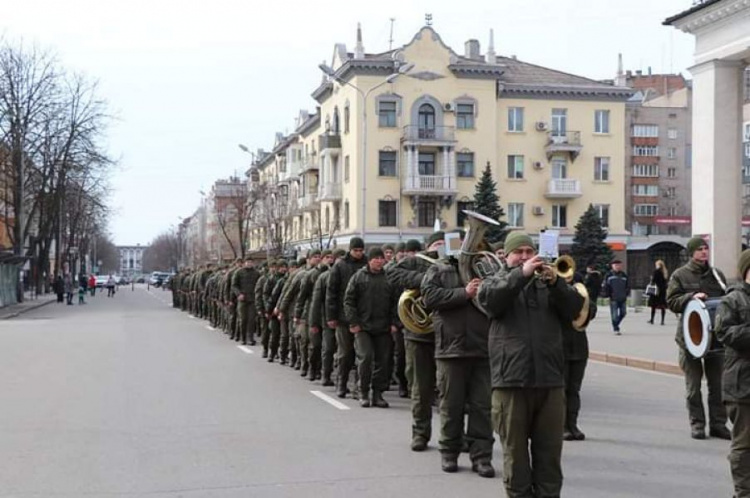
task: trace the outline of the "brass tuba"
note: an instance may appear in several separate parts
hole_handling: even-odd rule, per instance
[[[502,269],[503,265],[502,261],[493,252],[480,250],[486,232],[490,225],[500,225],[497,221],[473,211],[463,210],[469,226],[462,244],[458,261],[458,270],[462,283],[466,285],[475,278],[483,279],[493,275]],[[480,305],[476,297],[471,300],[476,308],[487,316],[487,311]]]
[[[422,298],[421,298],[419,289],[406,289],[401,295],[398,302],[397,311],[399,319],[406,329],[415,334],[426,334],[434,332],[434,326],[432,320],[431,313],[427,311]],[[423,254],[418,254],[416,256],[433,264],[437,261]]]

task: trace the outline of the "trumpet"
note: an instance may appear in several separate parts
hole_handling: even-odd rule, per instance
[[[545,264],[535,271],[535,276],[545,283],[554,283],[557,278],[561,278],[568,282],[572,281],[576,268],[575,261],[569,255],[564,255],[559,257],[550,264]]]

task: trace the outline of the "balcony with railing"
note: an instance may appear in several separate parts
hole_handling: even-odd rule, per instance
[[[544,197],[554,199],[571,199],[580,197],[582,194],[580,181],[575,179],[552,179],[548,181]]]
[[[556,130],[548,132],[545,149],[548,159],[551,159],[554,154],[559,153],[569,153],[571,157],[571,160],[575,160],[582,150],[581,137],[581,133],[578,131],[566,131],[564,132]]]
[[[416,195],[420,194],[431,195],[454,194],[457,192],[456,185],[456,181],[455,177],[447,175],[415,175],[406,177],[402,188],[402,192],[407,195]]]
[[[341,183],[336,182],[329,182],[321,185],[321,192],[320,201],[340,201],[342,197]]]
[[[299,198],[297,202],[298,202],[300,210],[305,211],[310,211],[318,209],[319,205],[317,192],[308,192],[307,194]]]
[[[340,134],[336,133],[327,133],[319,135],[319,150],[323,151],[327,149],[341,149],[341,138]]]
[[[451,143],[455,142],[455,127],[449,126],[422,127],[418,125],[408,125],[403,128],[403,132],[401,138],[402,142],[417,144],[436,144]]]
[[[315,171],[319,170],[318,160],[314,157],[310,157],[302,161],[300,173],[305,173],[309,171]]]

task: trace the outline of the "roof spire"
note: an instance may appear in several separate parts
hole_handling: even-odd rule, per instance
[[[357,40],[354,53],[354,59],[364,59],[364,48],[362,42],[362,38],[361,25],[359,22],[357,25]]]
[[[491,64],[496,64],[497,59],[496,58],[496,54],[494,48],[494,30],[490,28],[490,34],[489,43],[486,55],[486,63]]]

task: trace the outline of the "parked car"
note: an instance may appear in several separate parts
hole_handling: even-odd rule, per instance
[[[97,288],[101,288],[105,287],[109,277],[106,275],[98,275],[95,277],[96,281],[96,286]]]
[[[118,276],[120,277],[116,277],[116,281],[117,285],[126,285],[130,283],[128,277],[122,276]]]

